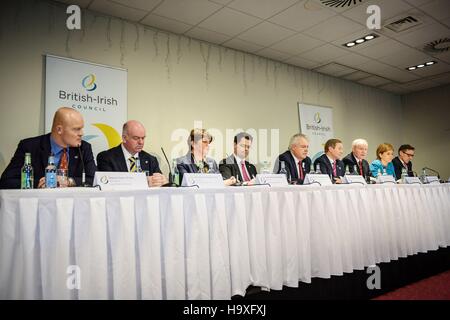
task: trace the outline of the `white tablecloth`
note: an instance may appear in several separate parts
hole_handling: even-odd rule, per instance
[[[313,186],[294,186],[282,188],[256,187],[234,187],[212,190],[189,188],[164,188],[145,191],[97,191],[93,189],[39,190],[0,190],[0,299],[228,299],[234,294],[244,295],[248,285],[253,285],[279,290],[284,285],[296,288],[299,281],[310,283],[312,277],[323,278],[363,269],[367,266],[450,245],[450,185],[353,185],[321,187]],[[67,283],[71,278],[70,265],[78,265],[80,290],[68,289]]]

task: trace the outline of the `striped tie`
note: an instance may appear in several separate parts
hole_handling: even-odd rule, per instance
[[[136,159],[137,158],[131,157],[129,158],[130,164],[130,172],[137,172]]]

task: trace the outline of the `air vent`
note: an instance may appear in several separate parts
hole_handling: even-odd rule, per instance
[[[436,40],[429,43],[424,46],[424,50],[433,53],[439,53],[449,51],[450,45],[450,39],[448,38],[444,38],[442,39]]]
[[[358,4],[362,2],[364,0],[320,0],[320,2],[326,6],[334,8],[338,8],[351,7]]]
[[[384,26],[384,27],[389,29],[397,33],[399,33],[417,26],[422,24],[422,21],[417,17],[412,16],[410,15],[390,23]]]

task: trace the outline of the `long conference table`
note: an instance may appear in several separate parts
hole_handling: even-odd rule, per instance
[[[214,189],[180,188],[160,188],[136,191],[101,191],[90,188],[47,190],[0,190],[0,299],[229,299],[235,295],[245,295],[248,285],[259,286],[268,290],[281,290],[283,286],[297,287],[300,282],[310,283],[312,278],[330,278],[380,263],[450,246],[450,184],[434,185],[355,185],[267,187],[261,186]]]

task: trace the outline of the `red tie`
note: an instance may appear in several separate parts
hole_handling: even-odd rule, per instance
[[[65,147],[63,150],[63,153],[61,157],[59,165],[59,169],[66,169],[67,171],[68,167],[67,154],[67,150]]]
[[[359,165],[360,173],[361,176],[365,176],[363,174],[362,164],[362,161],[359,161]]]
[[[302,165],[302,161],[299,161],[298,163],[300,178],[301,180],[305,179],[303,177],[303,172],[302,167],[301,163]]]
[[[335,176],[337,176],[336,167],[336,161],[334,161],[333,164],[333,176],[337,177]]]
[[[243,159],[241,162],[241,168],[244,181],[250,181],[250,179],[247,173],[245,165],[245,161]]]

